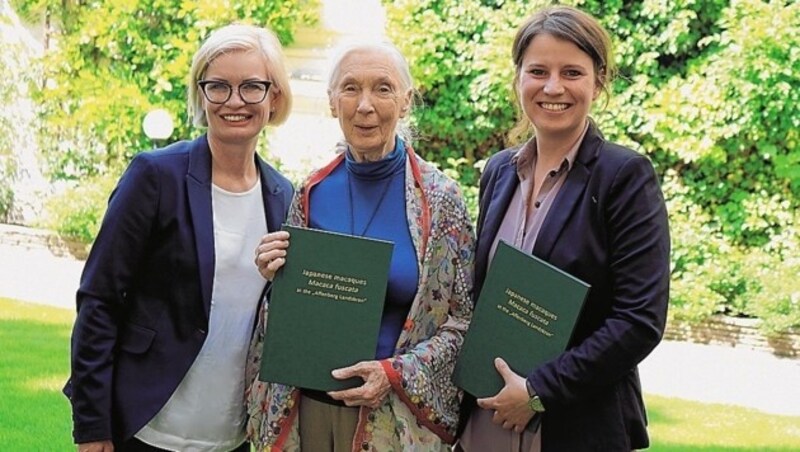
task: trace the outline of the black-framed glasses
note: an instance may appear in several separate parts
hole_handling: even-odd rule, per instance
[[[224,104],[231,98],[234,86],[227,82],[211,80],[200,80],[198,84],[205,97],[210,103],[217,104]],[[271,85],[272,81],[248,81],[238,85],[237,89],[239,96],[245,104],[257,104],[261,102],[265,99]]]

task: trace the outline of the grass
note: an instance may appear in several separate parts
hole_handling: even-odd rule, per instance
[[[800,417],[772,415],[751,409],[721,404],[707,404],[646,394],[645,397],[650,424],[649,430],[652,446],[649,450],[655,452],[696,451],[700,452],[721,451],[733,452],[746,451],[772,452],[785,451],[800,451]]]
[[[60,451],[75,450],[71,437],[70,407],[61,390],[69,374],[69,338],[74,315],[72,311],[47,307],[0,298],[0,393],[0,449],[18,451]]]
[[[67,401],[60,391],[68,375],[69,361],[69,337],[74,316],[73,311],[31,304],[0,298],[0,434],[0,449],[18,451],[72,451],[70,409]],[[670,451],[727,452],[762,451],[767,452],[800,451],[800,417],[780,416],[767,414],[751,409],[715,404],[707,404],[646,394],[652,445],[650,451],[659,452]]]

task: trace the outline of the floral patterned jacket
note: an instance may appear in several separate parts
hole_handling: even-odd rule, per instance
[[[447,445],[453,442],[457,424],[461,391],[452,384],[451,375],[471,317],[473,305],[471,298],[474,249],[474,230],[457,184],[431,165],[415,155],[412,148],[406,144],[406,206],[412,240],[416,251],[420,273],[418,290],[397,343],[395,356],[381,362],[393,389],[378,409],[361,407],[352,450],[356,451],[449,450]],[[299,390],[284,385],[260,382],[257,378],[268,309],[264,303],[248,358],[247,369],[248,382],[252,381],[247,394],[249,420],[247,428],[249,438],[259,451],[300,451],[298,422]],[[311,175],[296,194],[289,212],[288,224],[303,226],[307,224],[310,189],[344,160],[340,154],[334,161]]]

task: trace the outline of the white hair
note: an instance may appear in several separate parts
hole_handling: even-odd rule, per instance
[[[387,41],[372,41],[368,42],[350,42],[342,45],[335,50],[328,78],[328,97],[333,96],[335,88],[338,84],[341,74],[341,64],[348,55],[358,52],[377,52],[387,55],[393,63],[399,79],[401,91],[406,92],[410,90],[412,94],[405,117],[400,119],[396,126],[395,133],[405,141],[410,143],[415,138],[416,134],[409,121],[419,95],[413,84],[413,80],[407,60],[395,45]]]

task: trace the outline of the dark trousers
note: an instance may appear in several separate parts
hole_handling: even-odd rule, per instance
[[[171,451],[155,447],[145,443],[134,437],[124,442],[115,444],[115,452],[171,452]],[[230,452],[250,452],[250,442],[245,442],[241,445]]]

